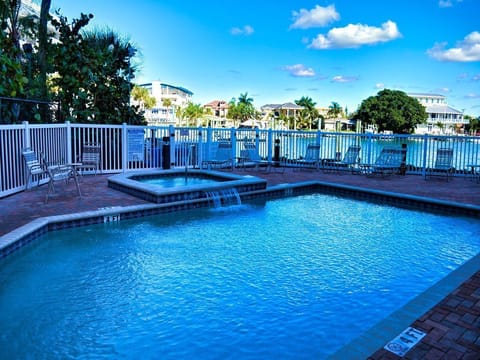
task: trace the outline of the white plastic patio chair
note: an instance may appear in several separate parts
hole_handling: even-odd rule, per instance
[[[40,181],[42,177],[46,172],[35,152],[29,147],[23,149],[22,153],[23,159],[24,157],[27,173],[26,190],[28,190],[31,182],[36,175],[37,178],[37,186],[39,186]]]

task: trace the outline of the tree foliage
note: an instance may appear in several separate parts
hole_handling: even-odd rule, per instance
[[[360,120],[365,124],[375,124],[379,131],[390,130],[396,133],[413,133],[417,124],[425,123],[427,118],[427,114],[424,107],[414,98],[401,91],[395,90],[384,89],[375,96],[371,96],[362,102],[355,116],[355,120]]]
[[[15,122],[19,119],[19,110],[24,113],[20,118],[35,122],[62,121],[101,123],[119,123],[144,124],[143,112],[138,107],[130,105],[130,91],[133,86],[131,82],[135,75],[135,67],[131,65],[131,60],[135,55],[135,48],[128,42],[119,38],[117,34],[110,30],[87,32],[84,29],[94,15],[81,14],[79,19],[74,19],[71,23],[58,12],[56,18],[49,15],[51,0],[42,0],[40,16],[20,17],[20,0],[0,1],[0,90],[0,96],[30,100],[26,102],[11,101],[12,109],[2,106],[2,121]],[[59,104],[58,116],[54,118],[47,116],[48,107],[41,105],[53,100]],[[48,33],[48,21],[56,28],[55,34]],[[29,41],[20,48],[20,39]]]
[[[200,104],[196,104],[192,102],[189,102],[185,108],[181,111],[181,118],[186,120],[187,121],[186,126],[198,126],[202,124],[203,124],[203,119],[205,114],[205,110],[203,106]]]
[[[340,114],[342,114],[343,111],[341,106],[336,102],[331,102],[331,104],[328,109],[327,114],[328,117],[333,119],[338,118]]]
[[[81,30],[89,23],[93,15],[81,14],[80,18],[75,20],[70,24],[66,18],[62,16],[51,21],[59,33],[60,40],[54,47],[54,53],[57,60],[54,65],[54,69],[58,75],[53,81],[58,91],[54,97],[60,101],[62,118],[73,122],[88,123],[103,123],[112,124],[126,122],[133,124],[144,124],[144,119],[137,108],[130,106],[129,102],[132,78],[134,70],[130,66],[131,57],[135,55],[130,44],[118,38],[117,34],[109,30],[86,33]]]
[[[466,114],[465,119],[469,121],[465,128],[466,132],[470,133],[470,135],[474,135],[478,133],[480,130],[480,117],[475,118],[475,117],[468,115],[467,116]]]
[[[227,116],[227,118],[234,120],[234,123],[247,121],[247,120],[257,118],[257,112],[253,104],[253,98],[248,97],[248,93],[244,93],[239,95],[238,101],[234,98],[230,101]]]
[[[0,4],[0,77],[0,96],[11,97],[23,97],[26,84],[28,80],[24,75],[21,62],[21,52],[19,44],[19,38],[20,26],[18,18],[21,1],[14,0],[12,1],[1,1]]]
[[[318,128],[318,124],[319,114],[318,110],[315,108],[316,103],[311,98],[306,96],[302,96],[299,100],[295,100],[296,104],[304,108],[300,111],[296,125],[298,129],[307,129]]]
[[[156,105],[156,101],[155,97],[151,96],[146,88],[136,85],[134,85],[132,90],[131,95],[133,99],[141,104],[140,108],[146,109],[150,109],[154,107]]]

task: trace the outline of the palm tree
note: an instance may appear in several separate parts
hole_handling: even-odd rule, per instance
[[[315,107],[316,103],[309,97],[303,96],[298,100],[294,100],[296,104],[304,108],[300,114],[300,121],[301,127],[306,127],[307,122],[310,130],[312,129],[312,125],[313,121],[317,119],[319,116],[318,110]]]
[[[332,118],[336,118],[342,113],[342,109],[338,103],[336,102],[332,102],[327,113],[327,115],[331,117]]]
[[[38,30],[38,46],[39,44],[38,53],[39,69],[40,91],[41,97],[46,100],[47,96],[47,70],[47,59],[48,37],[47,25],[51,4],[51,0],[42,0],[41,5],[40,20]]]
[[[190,121],[195,121],[195,126],[198,127],[199,125],[200,120],[203,118],[205,111],[204,107],[200,104],[195,104],[191,102],[189,102],[187,106],[183,111],[183,116],[187,121],[187,126],[189,126]]]
[[[19,15],[21,4],[21,0],[12,0],[8,1],[4,1],[0,2],[1,28],[6,30],[9,39],[14,48],[20,50],[20,42]]]
[[[89,32],[83,32],[83,40],[85,44],[86,57],[88,60],[89,71],[86,80],[89,86],[88,90],[89,94],[92,98],[93,105],[99,114],[105,114],[112,113],[111,109],[114,108],[118,112],[117,116],[127,119],[129,123],[136,120],[132,119],[130,99],[132,86],[131,80],[134,78],[135,68],[131,66],[131,58],[135,55],[136,51],[132,44],[110,29],[96,30]]]
[[[172,100],[169,98],[162,98],[162,105],[167,108],[167,123],[169,119],[169,110],[172,105]]]
[[[230,101],[228,110],[227,117],[234,120],[234,124],[236,127],[236,121],[242,122],[256,117],[257,113],[253,104],[253,98],[248,98],[248,93],[240,94],[237,103],[234,98]]]
[[[238,97],[238,102],[239,104],[243,104],[249,106],[249,105],[253,106],[253,98],[249,97],[247,92],[243,94],[240,94],[239,99]]]

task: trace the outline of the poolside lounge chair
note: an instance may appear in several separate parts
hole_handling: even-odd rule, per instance
[[[356,166],[359,162],[359,156],[361,148],[360,146],[355,146],[351,145],[347,150],[342,160],[338,161],[329,161],[324,164],[324,170],[339,171],[349,171],[353,172]]]
[[[280,167],[278,163],[267,159],[262,159],[260,156],[255,143],[251,142],[247,142],[243,144],[245,149],[240,151],[240,156],[238,159],[238,167],[245,169],[249,168],[253,168],[256,170],[264,169],[266,171],[270,171],[273,167],[276,172],[284,172],[286,167]]]
[[[101,146],[98,144],[87,144],[82,145],[82,151],[81,156],[79,159],[80,164],[76,166],[76,169],[80,175],[83,175],[83,171],[88,170],[92,171],[93,169],[95,176],[99,170],[101,174],[101,161],[100,163]]]
[[[376,160],[373,164],[360,164],[360,168],[362,172],[368,176],[381,175],[379,176],[385,177],[390,175],[395,174],[400,172],[401,166],[403,159],[404,152],[401,148],[393,147],[384,147]]]
[[[306,149],[305,156],[298,159],[294,162],[295,166],[294,170],[297,169],[308,168],[312,168],[319,169],[320,159],[320,145],[312,144],[308,144]]]
[[[257,170],[261,167],[267,170],[270,166],[270,162],[261,158],[258,151],[255,143],[251,142],[244,142],[244,149],[240,151],[240,156],[238,159],[238,167],[246,169],[249,167],[253,167]]]
[[[441,177],[445,176],[448,183],[449,177],[453,175],[454,170],[453,163],[453,148],[439,148],[437,150],[435,162],[433,167],[426,169],[425,176],[425,180],[432,177],[437,176]]]
[[[75,167],[71,165],[67,164],[48,164],[43,154],[41,156],[42,162],[42,166],[49,178],[47,194],[46,195],[45,203],[47,203],[50,196],[56,192],[55,182],[64,182],[66,186],[70,180],[74,181],[77,191],[79,197],[81,197],[81,193],[77,178],[77,173]]]
[[[37,154],[30,148],[28,147],[23,149],[22,153],[23,159],[24,157],[27,173],[26,190],[28,190],[30,183],[36,175],[37,178],[37,186],[39,186],[40,180],[43,174],[45,174],[45,170],[37,156]]]
[[[231,142],[219,142],[216,150],[214,155],[212,159],[202,161],[202,169],[206,168],[210,169],[214,167],[219,168],[229,168],[233,170],[233,166],[234,164],[232,156],[232,147]]]

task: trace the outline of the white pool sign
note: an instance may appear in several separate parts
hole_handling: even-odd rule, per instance
[[[409,327],[406,329],[394,339],[386,344],[384,347],[384,349],[402,357],[424,337],[426,333],[411,327]]]

